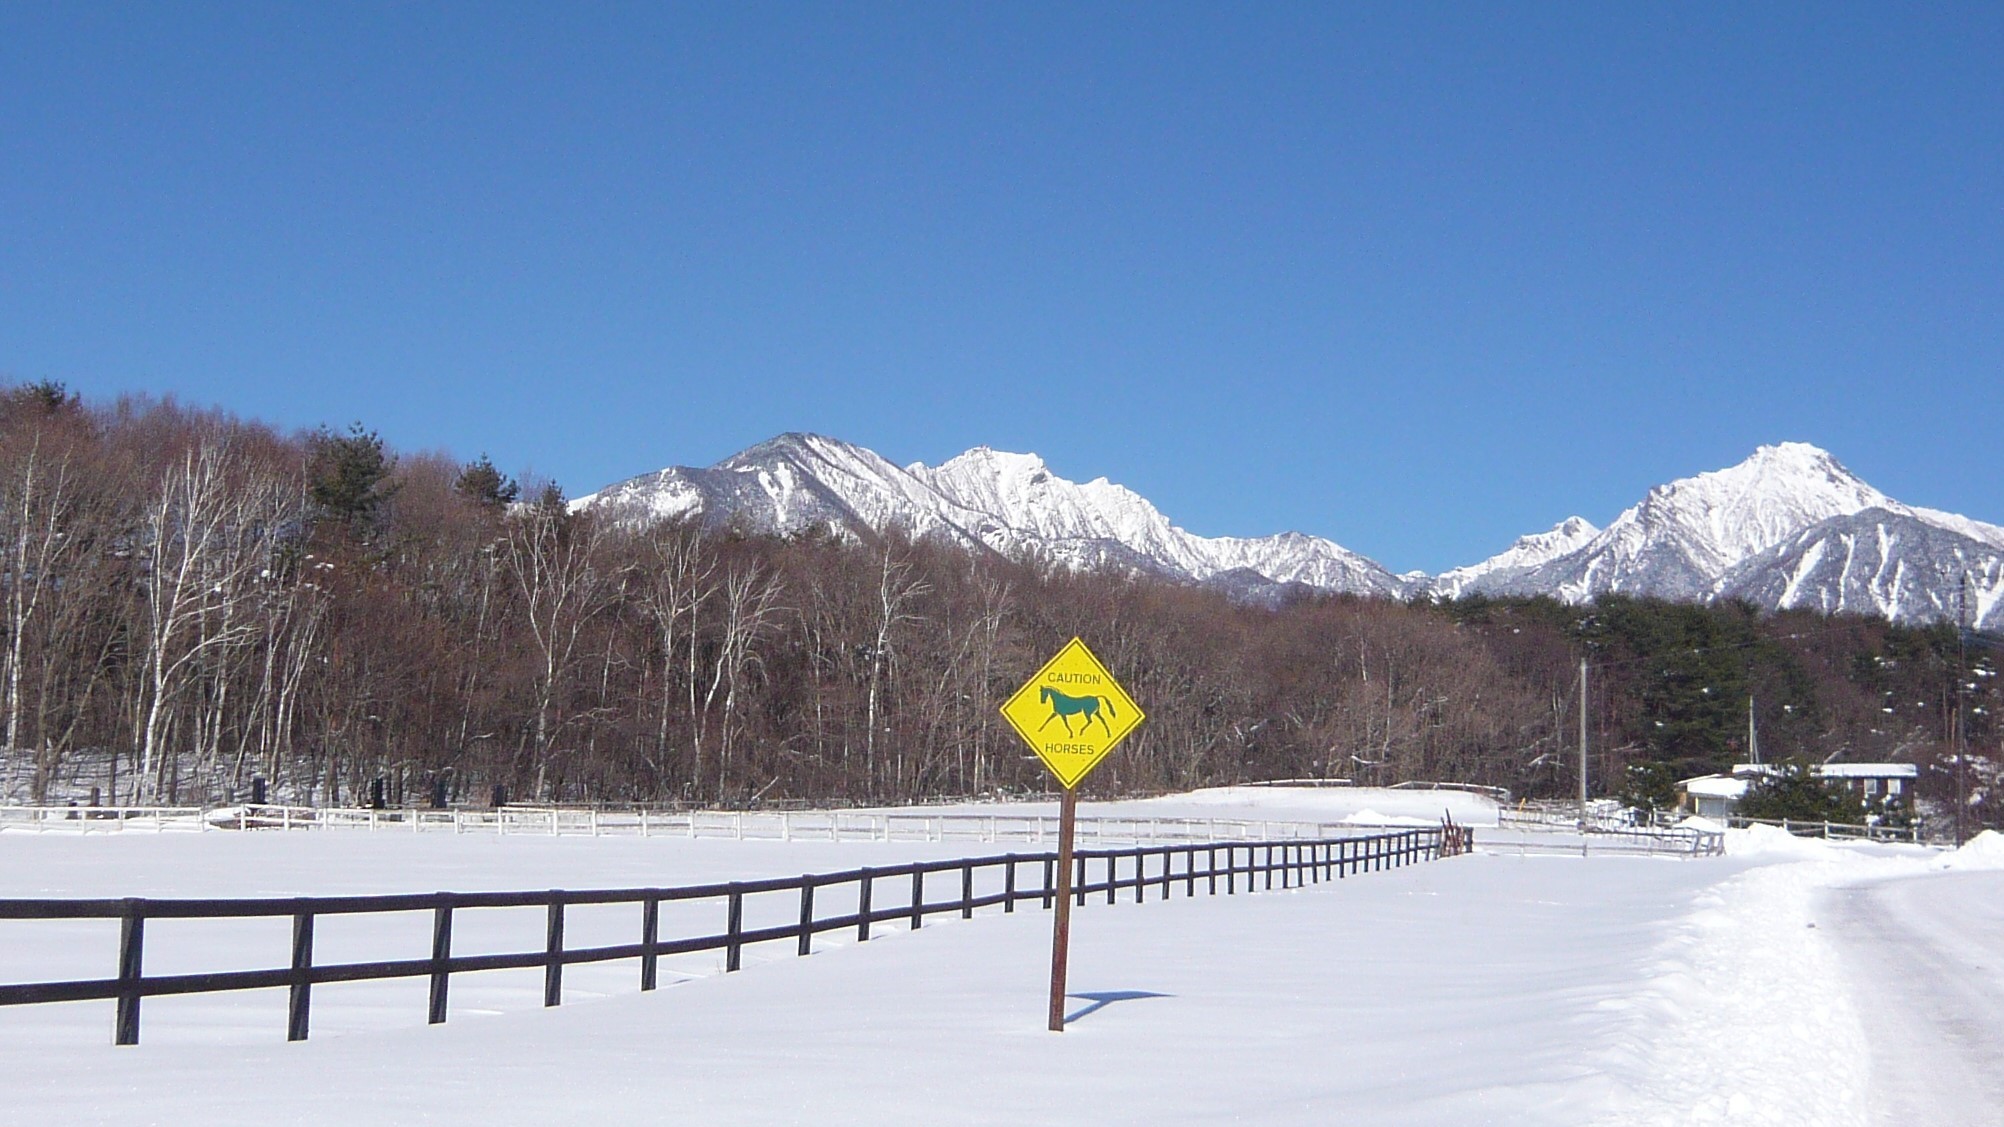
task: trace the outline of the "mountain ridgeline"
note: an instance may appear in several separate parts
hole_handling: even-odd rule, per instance
[[[1568,792],[1577,761],[1578,661],[1592,662],[1590,772],[1595,790],[1720,767],[1743,755],[1750,716],[1767,755],[1944,762],[1961,723],[1975,749],[1973,805],[1987,819],[1995,784],[1994,651],[1937,620],[1947,579],[1967,569],[1987,621],[1995,609],[1988,526],[1897,505],[1806,448],[1773,448],[1739,469],[1664,487],[1605,530],[1572,521],[1475,567],[1437,577],[1397,576],[1326,541],[1299,535],[1237,540],[1193,537],[1118,485],[1064,482],[1033,457],[977,450],[938,467],[897,467],[851,445],[789,435],[706,470],[669,470],[569,503],[554,485],[521,486],[490,463],[397,452],[363,427],[295,433],[147,399],[97,405],[48,386],[0,389],[0,786],[15,798],[191,802],[243,798],[261,778],[274,799],[352,803],[382,783],[388,800],[620,801],[732,804],[880,802],[1046,790],[1050,783],[996,710],[1070,636],[1085,636],[1149,718],[1085,784],[1101,796],[1284,777],[1478,781],[1532,794]],[[1834,613],[1860,571],[1900,613]],[[1940,798],[1945,772],[1926,770],[1921,791]]]
[[[1872,488],[1817,447],[1797,443],[1763,446],[1742,464],[1661,485],[1603,529],[1574,516],[1545,532],[1527,535],[1494,557],[1435,576],[1396,573],[1327,539],[1292,532],[1261,538],[1201,537],[1175,526],[1146,499],[1102,478],[1081,485],[1058,477],[1036,456],[975,448],[942,464],[897,466],[866,448],[816,435],[785,434],[705,469],[674,467],[611,486],[574,503],[632,519],[693,516],[709,524],[784,536],[817,527],[853,538],[892,532],[1088,570],[1110,568],[1214,587],[1244,599],[1271,603],[1305,591],[1389,597],[1546,596],[1577,605],[1608,593],[1696,602],[1745,601],[1763,609],[1875,614],[1908,624],[1957,619],[1966,606],[1970,626],[2004,629],[2004,527],[1902,504]]]

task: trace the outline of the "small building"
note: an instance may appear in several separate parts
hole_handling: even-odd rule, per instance
[[[1713,774],[1680,781],[1677,785],[1680,810],[1706,817],[1724,817],[1735,813],[1738,805],[1752,785],[1776,769],[1770,764],[1735,764],[1730,774]],[[1811,768],[1816,775],[1827,782],[1838,785],[1855,794],[1861,808],[1880,799],[1899,800],[1918,775],[1917,765],[1910,763],[1825,763]]]
[[[1749,779],[1728,775],[1713,774],[1680,781],[1677,785],[1680,811],[1692,813],[1702,817],[1723,819],[1734,812],[1750,785]]]
[[[1834,763],[1820,765],[1819,776],[1829,782],[1841,784],[1858,796],[1861,805],[1882,799],[1899,800],[1918,775],[1918,766],[1911,763]]]

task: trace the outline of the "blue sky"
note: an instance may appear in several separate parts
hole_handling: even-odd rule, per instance
[[[361,420],[404,448],[439,448],[554,477],[573,494],[671,463],[706,464],[782,430],[814,430],[929,463],[977,444],[1040,452],[1062,475],[1127,483],[1200,534],[1324,534],[1400,570],[1466,564],[1575,512],[1603,523],[1657,482],[1738,461],[1762,441],[1811,440],[1899,499],[2004,521],[2004,5],[1552,5],[88,5],[0,5],[0,376],[60,380],[93,397],[143,390],[296,427]]]

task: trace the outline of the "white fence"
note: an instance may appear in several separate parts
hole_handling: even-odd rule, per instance
[[[0,807],[0,831],[96,833],[133,829],[172,831],[336,830],[355,829],[392,832],[569,836],[659,836],[785,841],[942,841],[1056,843],[1058,817],[1024,814],[810,811],[610,811],[540,807],[505,807],[484,810],[356,809],[248,805],[222,808]],[[1102,844],[1296,840],[1362,835],[1383,828],[1340,823],[1156,817],[1080,817],[1076,828],[1080,847]]]
[[[200,832],[211,827],[206,820],[211,811],[200,807],[86,807],[64,806],[0,806],[0,831],[18,830],[80,832],[114,832],[130,829],[164,832],[175,831]]]
[[[1479,847],[1485,852],[1513,855],[1566,855],[1577,856],[1638,855],[1700,857],[1721,856],[1725,854],[1725,836],[1722,831],[1685,828],[1631,829],[1602,829],[1590,827],[1584,834],[1575,829],[1521,825],[1488,832],[1479,837]]]

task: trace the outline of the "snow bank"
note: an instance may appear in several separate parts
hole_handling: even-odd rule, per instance
[[[1387,814],[1367,808],[1339,819],[1345,824],[1364,826],[1436,826],[1440,824],[1440,819],[1429,820],[1425,818]]]
[[[1935,861],[1932,867],[1943,870],[1993,870],[2004,869],[2004,835],[1992,830],[1984,830],[1972,838],[1957,850]]]
[[[1819,839],[1798,837],[1778,827],[1755,824],[1744,829],[1725,830],[1727,855],[1737,857],[1774,859],[1793,858],[1808,860],[1838,861],[1855,857],[1856,853],[1839,844]]]
[[[1606,1003],[1630,1011],[1632,1026],[1611,1044],[1601,1064],[1623,1084],[1614,1111],[1597,1121],[1610,1127],[1679,1127],[1716,1124],[1737,1127],[1862,1127],[1867,1123],[1866,1038],[1859,1012],[1843,988],[1839,956],[1819,932],[1812,911],[1816,896],[1840,869],[1826,862],[1764,865],[1695,896],[1689,913],[1642,971],[1643,987],[1635,996]],[[1760,834],[1753,841],[1775,847],[1768,856],[1786,852]]]

